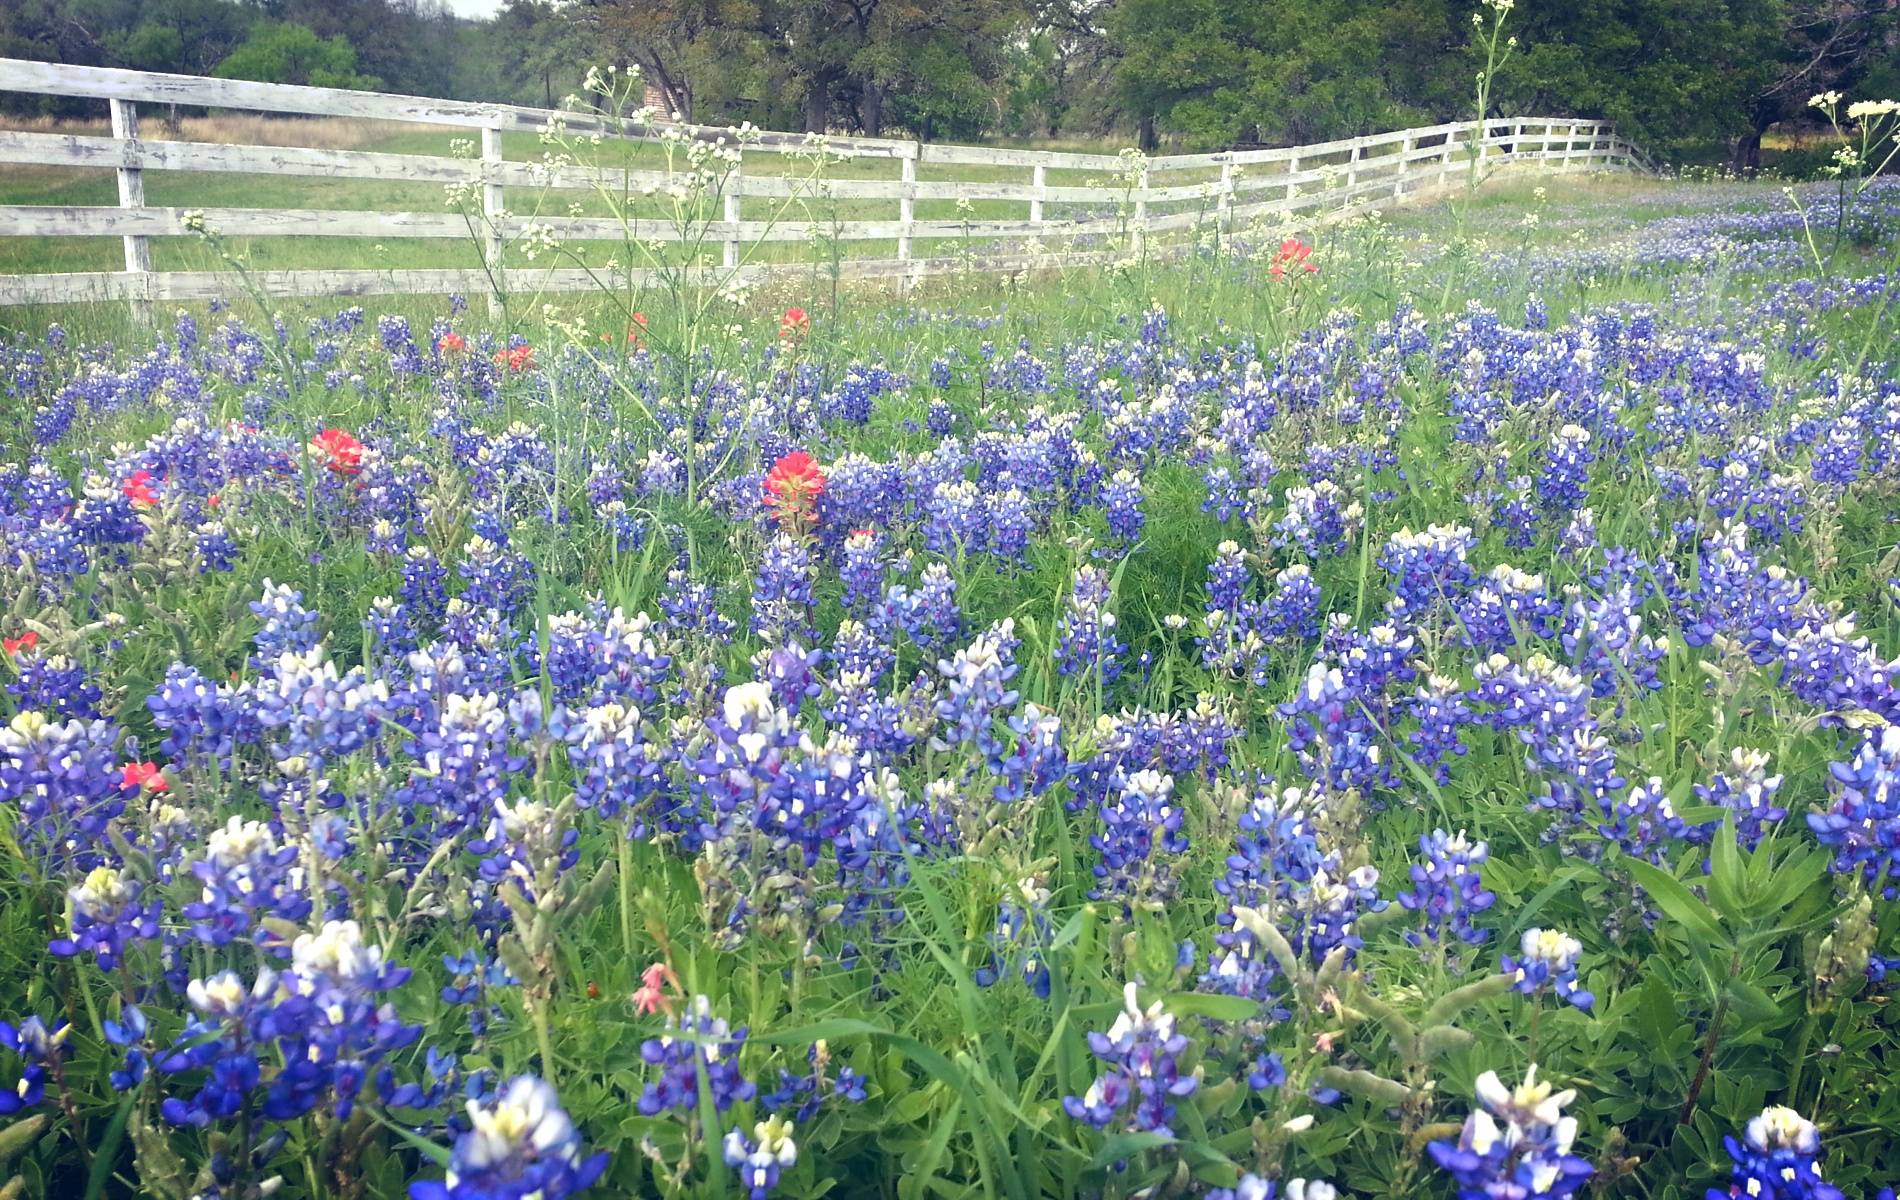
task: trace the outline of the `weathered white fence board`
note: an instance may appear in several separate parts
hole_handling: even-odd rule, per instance
[[[1451,123],[1302,146],[1145,157],[926,144],[892,139],[826,138],[828,158],[883,160],[896,178],[832,178],[800,160],[743,168],[725,179],[716,220],[695,221],[685,235],[667,220],[568,215],[577,191],[624,197],[663,192],[671,180],[663,169],[507,160],[503,134],[563,127],[642,144],[676,131],[700,140],[732,139],[732,131],[703,126],[622,124],[583,114],[372,93],[71,66],[0,58],[0,89],[107,101],[113,136],[0,131],[0,163],[108,169],[118,178],[118,207],[0,205],[0,237],[119,237],[124,241],[126,271],[0,277],[0,306],[117,299],[144,311],[152,302],[211,299],[229,292],[231,279],[217,272],[151,270],[151,239],[188,236],[187,208],[146,204],[145,171],[248,174],[478,188],[474,212],[204,208],[204,222],[229,236],[460,240],[480,246],[483,268],[251,271],[248,282],[271,296],[487,292],[498,276],[510,291],[591,290],[599,276],[575,267],[500,269],[508,242],[532,234],[576,242],[689,242],[715,252],[723,266],[690,269],[722,281],[811,265],[746,263],[745,245],[815,240],[894,243],[895,258],[847,258],[838,266],[847,277],[909,280],[959,270],[1010,272],[1103,262],[1147,248],[1150,236],[1216,225],[1230,235],[1243,222],[1274,216],[1307,220],[1345,215],[1443,190],[1474,148],[1488,169],[1512,163],[1561,172],[1578,168],[1653,169],[1645,156],[1602,121],[1538,118]],[[137,106],[156,104],[359,118],[478,131],[480,157],[152,140],[140,137]],[[768,133],[744,144],[745,154],[807,155],[813,143],[805,135]],[[1027,170],[1027,181],[919,178],[944,165]],[[1004,243],[996,250],[920,258],[921,242]],[[917,204],[992,205],[981,214],[917,216]],[[839,202],[887,207],[884,215],[840,217]],[[1082,248],[1090,239],[1128,239],[1119,249]],[[649,277],[622,268],[614,279]]]

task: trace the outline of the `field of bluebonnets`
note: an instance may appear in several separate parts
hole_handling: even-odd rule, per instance
[[[1869,1197],[1900,1180],[1892,979],[1900,958],[1900,537],[1899,190],[1552,180],[1485,191],[1452,221],[1442,209],[1285,240],[1279,230],[1012,289],[972,280],[904,302],[787,287],[737,298],[690,348],[660,310],[588,342],[525,323],[505,337],[460,303],[431,316],[299,303],[180,314],[153,334],[36,327],[0,345],[0,752],[3,1197],[938,1197]]]

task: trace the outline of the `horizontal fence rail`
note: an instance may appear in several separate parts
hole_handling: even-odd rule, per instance
[[[843,277],[899,282],[955,271],[1004,271],[1110,262],[1160,236],[1275,217],[1310,222],[1416,199],[1452,187],[1475,151],[1485,169],[1518,163],[1555,170],[1653,170],[1644,154],[1601,121],[1532,117],[1452,123],[1295,147],[1137,158],[842,137],[823,139],[828,161],[883,160],[894,178],[821,178],[744,168],[753,156],[811,156],[807,135],[763,132],[742,142],[739,165],[722,184],[720,218],[681,229],[659,219],[515,214],[504,201],[528,194],[536,211],[605,185],[629,195],[669,186],[667,171],[504,158],[503,135],[563,129],[568,136],[648,144],[679,137],[732,144],[729,129],[675,124],[621,124],[587,113],[0,59],[0,90],[106,101],[111,136],[0,130],[0,164],[112,170],[119,186],[117,206],[0,205],[0,237],[118,237],[124,244],[124,270],[0,276],[0,306],[124,300],[145,311],[153,302],[215,299],[232,291],[228,272],[154,270],[151,240],[192,236],[198,221],[226,236],[478,241],[482,267],[251,271],[245,285],[271,296],[334,296],[593,290],[602,283],[599,269],[507,265],[506,246],[530,236],[576,242],[689,242],[718,251],[719,261],[679,266],[708,280],[751,281],[774,270],[811,269],[812,261],[756,262],[740,248],[826,239],[870,251],[835,264]],[[465,131],[480,137],[480,157],[146,139],[140,136],[140,106],[172,106],[376,120]],[[479,188],[480,228],[465,213],[310,208],[179,207],[146,203],[145,171]],[[1026,173],[1026,180],[921,178],[933,169]],[[889,209],[883,216],[842,218],[839,202]],[[745,217],[748,199],[778,204],[771,220]],[[957,205],[952,216],[918,216],[917,205]],[[1010,216],[971,215],[977,203],[1012,208]],[[621,282],[644,273],[621,265],[613,276]]]

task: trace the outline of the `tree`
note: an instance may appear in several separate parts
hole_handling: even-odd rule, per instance
[[[372,89],[380,86],[377,79],[356,73],[356,51],[341,37],[322,38],[305,26],[266,20],[253,28],[249,37],[220,64],[214,73],[217,77],[338,88]]]
[[[596,0],[579,10],[591,19],[601,44],[611,49],[619,63],[639,66],[646,81],[657,89],[667,110],[688,121],[699,120],[702,96],[729,115],[759,82],[762,54],[759,6],[749,0]]]

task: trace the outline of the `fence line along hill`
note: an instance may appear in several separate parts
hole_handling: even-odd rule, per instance
[[[124,269],[0,275],[0,305],[204,300],[229,294],[232,280],[220,270],[160,269],[153,240],[190,237],[199,221],[230,238],[340,238],[325,269],[254,270],[247,283],[271,295],[337,296],[591,290],[606,270],[622,281],[645,270],[684,268],[749,279],[795,265],[808,270],[824,244],[845,277],[909,280],[959,270],[1007,271],[1112,260],[1151,237],[1212,227],[1225,231],[1267,215],[1306,220],[1385,206],[1441,191],[1458,179],[1475,152],[1485,169],[1517,163],[1554,171],[1650,168],[1644,154],[1602,121],[1539,117],[1457,122],[1295,147],[1145,157],[991,148],[852,137],[824,138],[820,174],[800,173],[818,151],[807,135],[765,132],[739,145],[739,163],[719,181],[713,211],[687,225],[666,219],[660,205],[601,209],[589,199],[664,195],[680,176],[663,156],[666,145],[731,138],[721,127],[627,123],[591,113],[0,59],[0,90],[105,101],[110,109],[110,135],[0,130],[0,164],[111,171],[117,179],[117,205],[0,204],[0,238],[121,238]],[[142,138],[140,121],[180,107],[379,120],[427,130],[445,143],[430,154]],[[206,188],[214,175],[362,183],[361,208],[247,207],[147,202],[147,182],[169,179],[178,199]],[[400,238],[461,244],[443,251],[457,265],[376,267],[381,245]],[[530,261],[517,244],[539,238],[595,248],[594,261]],[[550,158],[540,140],[552,127],[573,139],[601,138],[592,163]],[[613,244],[630,239],[676,259],[644,268],[608,256]],[[417,185],[468,188],[470,212],[423,204]],[[387,196],[406,191],[418,207],[392,211]],[[444,135],[468,140],[460,157]]]

